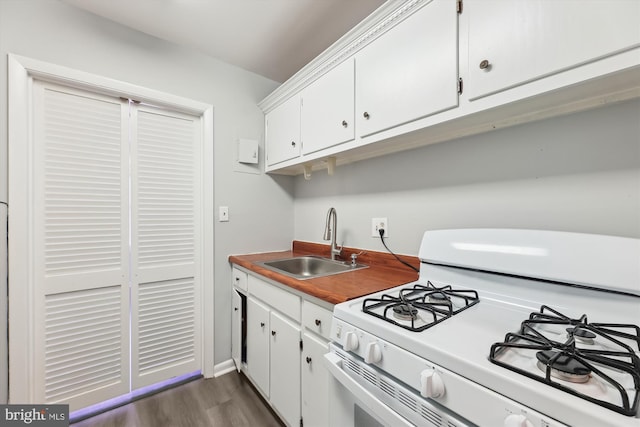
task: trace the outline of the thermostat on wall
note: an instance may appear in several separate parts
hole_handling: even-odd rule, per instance
[[[242,163],[253,164],[258,164],[258,141],[256,140],[240,139],[238,143],[238,162]]]

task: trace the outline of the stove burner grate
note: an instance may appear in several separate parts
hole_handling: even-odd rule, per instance
[[[496,343],[491,346],[489,359],[493,363],[586,400],[627,416],[636,416],[640,401],[640,360],[635,349],[620,340],[633,343],[640,351],[640,329],[637,325],[621,324],[589,323],[585,314],[578,319],[572,319],[543,304],[539,312],[531,313],[528,320],[523,321],[518,333],[507,333],[503,342]],[[589,381],[591,377],[596,377],[612,386],[620,396],[618,404],[581,393],[564,382],[576,383]],[[501,360],[499,355],[512,349],[527,350],[536,350],[537,365],[544,376]],[[566,326],[568,336],[566,342],[559,342],[549,338],[539,331],[540,326]],[[631,392],[609,376],[607,371],[621,372],[633,379],[634,388]],[[596,340],[608,343],[617,350],[578,347],[576,343],[583,343],[583,340],[592,341]]]
[[[366,298],[363,302],[362,311],[403,328],[415,332],[423,331],[478,303],[479,299],[477,292],[472,290],[466,290],[454,289],[450,286],[435,287],[431,282],[427,282],[427,286],[418,284],[401,289],[396,297],[384,293],[380,298]]]

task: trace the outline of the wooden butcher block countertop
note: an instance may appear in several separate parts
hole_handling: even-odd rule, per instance
[[[418,274],[394,258],[391,254],[366,250],[357,259],[358,264],[366,264],[368,268],[316,278],[301,280],[284,275],[265,268],[257,264],[261,262],[300,256],[311,255],[329,257],[329,246],[320,244],[306,242],[294,241],[292,245],[293,250],[242,255],[233,255],[229,256],[229,262],[242,267],[292,288],[313,296],[330,303],[335,304],[417,280]],[[344,247],[341,259],[350,261],[350,254],[355,253],[361,253],[360,249]],[[418,268],[420,264],[418,257],[398,255],[406,262]]]

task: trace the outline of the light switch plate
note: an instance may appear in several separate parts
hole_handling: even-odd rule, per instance
[[[220,206],[219,209],[219,222],[228,222],[229,220],[229,208],[226,206]]]

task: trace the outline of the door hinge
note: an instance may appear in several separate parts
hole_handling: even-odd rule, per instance
[[[458,83],[458,94],[462,94],[463,92],[463,79],[461,78],[459,78]]]
[[[299,343],[300,351],[303,351],[303,341],[301,338]]]
[[[457,0],[457,13],[460,14],[462,13],[463,9],[463,0]]]

